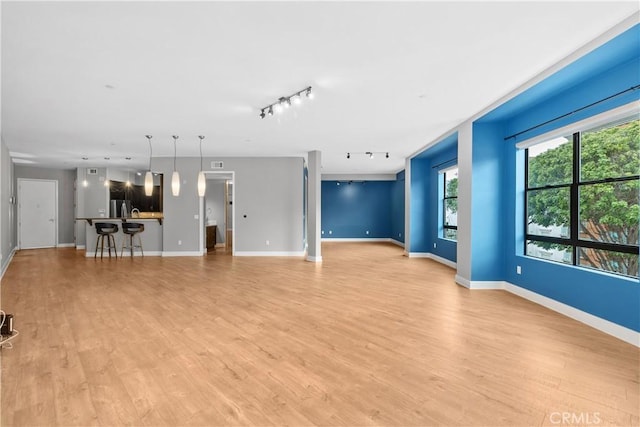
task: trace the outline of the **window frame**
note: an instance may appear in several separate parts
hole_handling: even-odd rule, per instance
[[[457,225],[450,225],[446,224],[446,210],[447,200],[458,199],[458,195],[454,196],[447,196],[447,173],[448,173],[454,170],[458,171],[458,165],[454,165],[438,172],[443,175],[442,194],[443,196],[441,200],[442,202],[442,220],[441,224],[442,230],[442,238],[446,240],[453,241],[457,242],[457,232],[458,228]],[[456,234],[455,240],[446,236],[446,229],[455,230]]]
[[[639,276],[631,276],[612,271],[579,264],[579,249],[583,248],[588,249],[602,250],[635,255],[640,255],[640,245],[633,245],[581,239],[579,234],[580,220],[579,200],[581,188],[586,186],[640,180],[640,174],[621,177],[582,181],[580,177],[581,155],[581,138],[583,133],[593,131],[593,127],[576,128],[572,133],[572,179],[569,183],[529,187],[529,147],[537,144],[532,144],[525,147],[524,162],[524,244],[524,255],[537,259],[545,259],[527,254],[527,242],[534,241],[570,246],[572,250],[570,264],[559,261],[552,261],[572,266],[588,268],[597,271],[618,275],[624,277],[632,277],[636,278]],[[570,196],[569,211],[569,238],[537,235],[529,233],[529,214],[528,197],[530,192],[559,189],[568,187]],[[599,127],[611,127],[623,123],[619,120],[612,120]],[[627,117],[629,121],[638,120],[637,115]],[[552,139],[551,137],[537,142],[541,143]]]

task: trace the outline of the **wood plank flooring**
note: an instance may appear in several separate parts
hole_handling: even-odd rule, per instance
[[[504,291],[470,291],[453,283],[454,270],[429,260],[405,258],[400,247],[383,243],[323,243],[323,264],[308,263],[298,258],[236,258],[217,252],[201,258],[165,258],[155,257],[95,260],[74,249],[29,250],[17,252],[1,283],[2,309],[15,315],[15,327],[21,332],[12,349],[2,349],[1,425],[5,426],[231,425],[414,426],[443,425],[488,426],[558,426],[563,413],[573,414],[569,424],[639,425],[639,349]]]

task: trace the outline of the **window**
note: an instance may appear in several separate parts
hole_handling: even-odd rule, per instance
[[[443,175],[443,197],[442,204],[443,214],[442,216],[443,220],[442,227],[443,233],[442,237],[449,240],[457,241],[457,220],[458,202],[457,198],[458,194],[458,166],[441,171]]]
[[[525,211],[526,226],[525,255],[567,264],[587,267],[627,276],[638,277],[638,270],[640,207],[640,119],[627,119],[600,127],[549,140],[526,149],[525,162],[526,190]]]

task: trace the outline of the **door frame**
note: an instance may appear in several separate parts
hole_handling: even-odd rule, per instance
[[[17,225],[18,223],[17,231],[17,247],[20,251],[22,248],[22,228],[21,207],[23,195],[22,187],[22,183],[27,181],[48,182],[53,182],[55,190],[54,195],[55,214],[54,219],[55,241],[53,247],[58,247],[59,233],[59,229],[58,224],[59,220],[58,203],[58,181],[49,179],[19,178],[17,178],[17,184],[18,188],[17,195]]]
[[[235,171],[204,171],[205,177],[221,175],[225,177],[231,176],[230,181],[233,183],[232,188],[232,200],[233,202],[231,206],[232,212],[232,216],[231,218],[233,226],[232,231],[232,256],[235,256],[236,252],[235,236],[236,230],[236,216],[235,203],[236,197],[235,193],[236,189],[235,180]],[[205,221],[205,197],[199,197],[199,230],[200,228],[199,237],[199,246],[201,255],[206,255],[205,243],[206,239],[205,233],[206,233],[204,221]],[[228,197],[225,191],[225,199]],[[227,222],[225,217],[225,228]],[[226,233],[225,235],[225,244],[226,242]],[[224,230],[225,234],[226,230]]]

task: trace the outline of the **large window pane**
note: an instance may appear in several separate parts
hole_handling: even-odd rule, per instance
[[[445,197],[457,197],[458,193],[458,169],[456,168],[454,169],[450,169],[445,172]]]
[[[551,243],[527,240],[526,255],[567,264],[573,264],[572,255],[572,246],[568,245],[563,245]]]
[[[542,187],[546,185],[552,185],[567,184],[572,181],[572,161],[573,149],[572,136],[567,136],[550,140],[533,146],[528,149],[528,187],[533,188]]]
[[[455,229],[451,229],[445,228],[444,231],[444,238],[446,239],[453,240],[457,240],[457,230]]]
[[[579,265],[634,277],[638,277],[638,255],[588,248],[578,248],[578,261]]]
[[[551,189],[532,190],[527,192],[527,210],[528,216],[527,233],[533,235],[565,238],[569,238],[570,234],[569,224],[570,208],[570,193],[569,188],[557,188]]]
[[[638,245],[639,241],[638,236],[640,217],[640,189],[639,180],[635,180],[588,185],[580,185],[579,190],[580,194],[579,231],[580,239],[596,241],[632,245]]]
[[[640,120],[634,120],[628,122],[585,132],[581,136],[580,159],[580,171],[581,181],[589,181],[638,175],[640,171]]]
[[[444,199],[445,207],[445,212],[444,225],[457,226],[457,204],[458,202],[456,197],[452,199]]]

